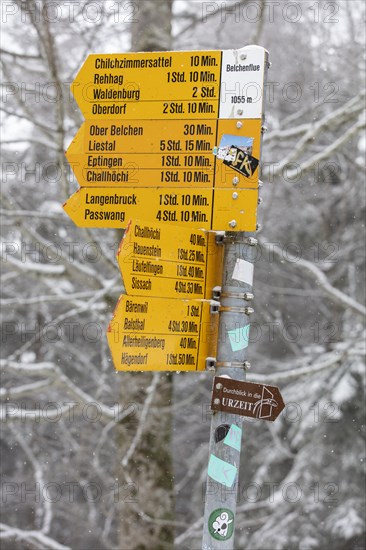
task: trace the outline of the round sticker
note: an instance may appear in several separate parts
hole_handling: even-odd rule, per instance
[[[210,535],[215,539],[224,541],[230,539],[233,534],[234,528],[234,515],[232,511],[228,509],[224,508],[220,508],[215,510],[210,514],[208,522],[208,526]]]

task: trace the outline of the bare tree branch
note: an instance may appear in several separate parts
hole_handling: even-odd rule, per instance
[[[15,541],[23,541],[32,546],[37,550],[72,550],[70,547],[62,545],[62,544],[49,537],[40,531],[32,530],[23,530],[0,523],[0,539],[6,540],[7,539],[15,539]]]
[[[306,271],[310,274],[315,281],[318,287],[320,288],[338,304],[344,308],[351,308],[356,313],[362,316],[366,316],[366,308],[347,295],[330,284],[325,274],[313,263],[303,259],[299,259],[295,262],[293,262],[284,255],[281,248],[277,245],[272,243],[270,244],[261,239],[260,241],[263,246],[268,249],[272,249],[275,255],[279,258],[296,267]]]

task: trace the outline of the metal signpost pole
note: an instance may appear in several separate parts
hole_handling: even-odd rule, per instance
[[[213,414],[211,424],[209,454],[209,472],[211,476],[207,478],[202,550],[233,550],[236,504],[239,487],[239,470],[243,416],[219,412]],[[231,278],[238,261],[254,264],[257,240],[250,233],[237,233],[227,233],[225,237],[224,266],[220,304],[219,337],[217,353],[216,376],[225,375],[237,380],[246,380],[245,370],[250,366],[247,360],[247,326],[249,322],[248,316],[253,312],[250,302],[253,297],[251,285]]]
[[[221,294],[219,298],[220,306],[219,331],[216,362],[216,370],[213,390],[222,391],[222,385],[216,377],[228,377],[237,381],[245,381],[250,364],[247,358],[247,349],[249,341],[249,317],[254,311],[251,306],[253,295],[253,265],[256,255],[257,240],[254,233],[236,232],[226,232],[224,239],[224,262]],[[240,487],[239,474],[242,434],[243,416],[226,412],[215,411],[211,420],[208,470],[206,484],[202,492],[205,499],[202,550],[234,550],[234,535],[236,520],[236,506]],[[267,51],[265,57],[262,97],[262,113],[264,108],[266,82],[269,63]],[[228,398],[235,398],[235,394],[227,394]]]

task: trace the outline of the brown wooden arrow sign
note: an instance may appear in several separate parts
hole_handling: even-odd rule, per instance
[[[285,405],[278,387],[236,380],[224,377],[214,377],[211,407],[212,411],[221,411],[248,417],[273,421],[279,416]]]

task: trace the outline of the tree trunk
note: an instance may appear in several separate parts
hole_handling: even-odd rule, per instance
[[[168,408],[172,401],[172,374],[133,373],[133,389],[129,394],[130,399],[139,404],[136,424],[132,424],[130,428],[123,426],[120,432],[119,448],[123,449],[123,456],[139,428],[139,423],[143,422],[142,413],[144,406],[141,389],[149,388],[145,396],[145,403],[148,398],[154,383],[158,379],[155,395],[152,401],[154,412],[150,411],[147,417],[143,435],[132,456],[128,466],[124,466],[122,461],[121,468],[125,470],[119,478],[130,483],[131,492],[136,489],[135,520],[131,526],[131,512],[124,514],[125,506],[120,501],[120,527],[119,540],[121,549],[148,550],[173,548],[174,532],[174,513],[172,460],[170,456],[172,416],[170,412],[159,412],[160,407]],[[134,3],[137,9],[131,27],[131,51],[161,51],[171,49],[171,28],[172,0],[166,0],[155,2],[142,0]],[[126,401],[126,386],[122,384],[122,402]]]

